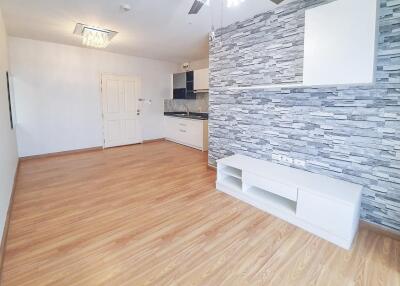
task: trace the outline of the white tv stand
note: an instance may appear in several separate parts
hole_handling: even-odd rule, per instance
[[[305,171],[241,155],[235,155],[217,161],[217,189],[304,229],[346,249],[350,249],[358,228],[362,186]]]

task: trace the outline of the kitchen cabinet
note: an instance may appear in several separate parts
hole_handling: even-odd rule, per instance
[[[208,151],[208,121],[206,120],[189,119],[185,118],[180,118],[169,116],[164,116],[165,132],[165,139],[184,145],[204,151]]]
[[[186,72],[175,74],[173,76],[173,99],[196,99],[196,96],[193,89],[194,89],[194,82],[193,84],[194,72],[192,71],[188,71],[190,72]]]
[[[208,91],[209,87],[209,69],[208,68],[206,69],[195,70],[194,73],[194,90],[198,92],[201,91]]]

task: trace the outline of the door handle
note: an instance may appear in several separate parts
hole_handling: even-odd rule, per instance
[[[137,109],[137,115],[140,115],[140,109]]]

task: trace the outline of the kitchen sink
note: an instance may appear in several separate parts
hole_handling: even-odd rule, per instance
[[[205,120],[209,119],[208,118],[208,114],[206,113],[196,113],[192,112],[188,113],[184,112],[165,112],[164,115],[168,116],[172,116],[176,117],[192,119]]]

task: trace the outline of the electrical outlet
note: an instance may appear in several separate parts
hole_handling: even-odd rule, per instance
[[[294,164],[298,166],[305,167],[306,164],[305,161],[296,159],[294,160]]]
[[[278,154],[272,154],[272,158],[273,160],[282,161],[282,155]]]
[[[292,164],[293,163],[293,159],[289,157],[285,156],[282,156],[282,161],[287,163]]]

